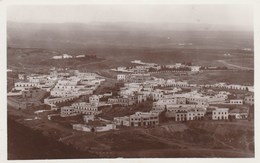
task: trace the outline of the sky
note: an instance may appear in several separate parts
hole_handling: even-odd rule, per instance
[[[247,5],[210,5],[206,4],[194,5],[184,5],[47,5],[9,5],[7,9],[7,21],[39,23],[54,23],[75,22],[79,23],[102,22],[134,22],[157,23],[191,23],[212,24],[223,25],[246,26],[253,27],[253,6]]]

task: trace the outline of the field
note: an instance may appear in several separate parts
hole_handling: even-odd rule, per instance
[[[226,65],[218,61],[223,60],[234,64],[252,68],[254,59],[254,51],[246,51],[242,48],[249,48],[253,49],[253,33],[249,32],[234,32],[194,31],[187,31],[155,30],[155,31],[119,28],[115,30],[110,29],[111,27],[105,31],[100,27],[97,27],[96,30],[87,30],[91,27],[82,25],[69,25],[68,29],[53,23],[49,28],[46,24],[41,26],[33,24],[28,25],[24,24],[17,26],[11,23],[8,27],[8,56],[7,58],[8,68],[12,68],[31,70],[37,67],[37,69],[44,69],[52,66],[73,67],[84,70],[97,71],[104,69],[113,68],[117,66],[128,66],[131,60],[142,60],[145,62],[154,62],[160,64],[172,64],[178,62],[191,62],[196,65],[209,66],[221,66]],[[65,53],[75,55],[84,54],[90,56],[96,56],[97,58],[89,57],[88,60],[73,62],[75,63],[67,62],[62,63],[50,61],[50,58],[55,55]],[[192,46],[180,46],[179,43],[192,43]],[[224,56],[225,52],[231,54],[231,56]],[[36,32],[38,36],[31,35]],[[60,28],[52,28],[56,26]]]
[[[154,49],[145,50],[141,49],[120,49],[116,48],[112,49],[99,49],[99,52],[94,55],[98,57],[89,57],[84,60],[52,60],[51,57],[53,56],[52,52],[56,50],[52,49],[14,49],[8,49],[7,63],[9,68],[19,72],[21,71],[32,72],[48,72],[49,69],[53,67],[71,68],[78,69],[82,71],[91,71],[105,74],[111,77],[112,72],[107,70],[120,66],[125,66],[130,65],[130,61],[135,59],[142,60],[146,62],[154,62],[160,64],[172,64],[178,62],[191,62],[195,65],[208,66],[228,66],[222,62],[219,62],[220,60],[240,66],[252,68],[253,66],[253,55],[244,54],[242,51],[238,53],[230,59],[231,58],[223,58],[223,53],[219,50],[202,50],[187,49],[183,50],[177,49],[170,49],[166,50]],[[82,53],[85,51],[81,50],[73,49],[75,50],[67,50],[74,54],[84,54],[89,55],[93,53]],[[115,77],[115,74],[112,76]]]

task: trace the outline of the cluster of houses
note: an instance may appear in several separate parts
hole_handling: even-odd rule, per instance
[[[73,124],[73,129],[89,132],[99,132],[113,130],[120,126],[134,127],[141,126],[154,126],[159,124],[159,118],[162,114],[167,118],[177,121],[183,121],[202,120],[206,119],[215,120],[244,119],[248,118],[249,110],[247,106],[254,105],[253,86],[246,86],[222,83],[218,83],[211,85],[203,85],[191,84],[186,81],[176,81],[173,79],[166,79],[154,77],[147,73],[150,68],[160,69],[162,67],[152,63],[145,63],[139,60],[132,61],[132,64],[139,64],[131,68],[118,68],[113,71],[128,72],[117,74],[117,84],[121,87],[114,97],[111,92],[101,95],[94,95],[94,91],[106,80],[104,78],[95,73],[85,72],[80,72],[77,70],[62,70],[52,69],[49,75],[36,74],[18,74],[19,82],[14,83],[14,88],[8,94],[8,104],[23,109],[27,108],[29,102],[33,105],[38,106],[41,104],[40,100],[52,110],[60,110],[60,117],[70,117],[83,115],[84,124]],[[149,112],[142,112],[138,111],[131,115],[119,117],[113,117],[113,121],[100,118],[99,116],[104,108],[118,106],[130,108],[135,105],[146,102],[152,102],[152,106]],[[235,96],[228,91],[228,89],[234,89],[248,91],[249,95],[239,96]],[[165,65],[169,68],[179,68],[187,65],[178,64],[178,63],[174,65]],[[194,72],[200,71],[200,66],[189,66],[190,70]],[[76,100],[83,96],[88,97],[88,100],[76,102]],[[217,91],[209,90],[212,88],[222,88],[226,90]],[[99,99],[103,97],[107,97],[104,102]],[[61,58],[71,58],[64,54]],[[69,103],[60,107],[58,104]],[[208,91],[203,91],[204,87]],[[36,103],[33,99],[38,99]]]
[[[57,109],[56,104],[62,103],[74,100],[84,95],[91,95],[105,79],[94,73],[84,72],[80,72],[77,70],[63,71],[58,71],[53,68],[49,75],[33,74],[28,75],[24,74],[19,74],[18,77],[20,81],[16,82],[13,89],[6,95],[9,97],[13,97],[12,100],[18,99],[17,96],[27,97],[31,97],[35,95],[38,95],[40,91],[45,91],[44,97],[44,104],[49,105],[53,109]],[[22,103],[26,103],[25,99]],[[46,94],[50,96],[46,97],[45,98]]]
[[[148,113],[119,117],[114,118],[116,125],[127,126],[142,126],[154,124],[158,124],[157,122],[153,123],[153,120],[159,120],[159,114],[165,112],[165,117],[179,121],[202,120],[206,119],[215,120],[227,120],[231,118],[238,119],[244,119],[248,118],[249,113],[249,109],[247,106],[241,107],[238,105],[249,104],[253,104],[253,95],[245,96],[244,99],[230,99],[229,97],[230,93],[225,91],[218,92],[213,95],[202,94],[197,91],[187,92],[182,92],[180,87],[176,88],[174,87],[171,89],[151,89],[146,93],[141,95],[145,96],[144,100],[150,99],[154,102],[151,111]],[[123,98],[127,99],[127,103],[122,106],[127,106],[134,103],[129,103],[130,98],[135,96],[128,96]],[[138,96],[143,91],[143,87],[141,87],[140,90],[137,90],[135,95]],[[234,109],[230,109],[229,106],[239,106]],[[218,107],[213,105],[224,105],[227,107]],[[149,123],[143,123],[146,116],[145,120],[149,121]],[[136,119],[137,123],[132,122],[133,119]],[[139,119],[137,115],[141,116]],[[143,118],[142,115],[146,115]],[[122,103],[115,103],[118,104]],[[131,118],[136,117],[138,118]]]
[[[85,115],[89,115],[94,116],[99,114],[102,113],[102,108],[109,107],[111,107],[111,105],[106,103],[102,102],[99,101],[99,96],[97,95],[93,95],[89,97],[89,102],[80,102],[72,103],[71,106],[65,106],[61,107],[61,111],[60,113],[61,117],[75,116],[81,114]]]
[[[85,55],[80,55],[74,56],[67,54],[61,54],[63,55],[54,56],[51,58],[57,60],[62,59],[66,59],[79,58],[83,58],[87,56]]]
[[[187,65],[180,63],[165,65],[159,65],[155,63],[147,63],[143,62],[140,60],[135,60],[130,62],[134,65],[130,67],[118,67],[110,70],[112,70],[113,71],[127,73],[135,73],[137,74],[142,73],[153,72],[157,72],[169,70],[176,71],[182,71],[199,72],[201,67],[202,66],[197,66]]]
[[[213,88],[218,88],[229,89],[238,90],[242,90],[252,92],[254,92],[254,87],[252,86],[248,86],[236,84],[228,84],[224,82],[220,82],[218,83],[213,84],[209,85],[211,84],[200,85],[200,87]]]
[[[152,112],[137,112],[134,114],[129,116],[119,117],[114,117],[114,119],[113,119],[116,126],[126,126],[131,127],[146,126],[150,126],[159,125],[159,114],[158,112],[154,112],[150,111]]]

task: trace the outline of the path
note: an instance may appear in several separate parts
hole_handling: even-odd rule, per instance
[[[243,70],[255,70],[253,68],[245,67],[233,64],[229,63],[224,60],[218,60],[218,62],[222,63],[226,66],[227,66],[238,69]]]

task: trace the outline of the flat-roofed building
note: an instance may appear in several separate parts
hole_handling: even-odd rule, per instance
[[[99,97],[97,95],[93,95],[89,97],[89,102],[92,104],[98,104],[99,102]]]
[[[191,108],[193,109],[189,109],[187,112],[187,120],[203,120],[206,112],[206,108]]]
[[[212,120],[227,120],[228,118],[229,112],[229,108],[221,108],[215,107],[212,111]]]
[[[39,84],[38,83],[24,82],[16,82],[15,85],[15,90],[23,90],[35,87],[38,87]]]
[[[249,109],[247,108],[236,108],[229,111],[229,118],[234,119],[247,119],[249,115]]]
[[[63,106],[62,108],[61,106],[61,111],[60,115],[61,117],[74,116],[79,114],[80,113],[76,113],[75,108],[71,106]]]
[[[130,117],[130,126],[134,127],[141,126],[145,126],[158,125],[159,123],[159,115],[158,113],[146,112],[136,112],[135,114],[131,115],[130,115],[129,119]]]
[[[168,105],[166,111],[166,117],[171,118],[175,118],[175,121],[185,121],[196,120],[200,120],[204,119],[204,117],[206,112],[206,108],[205,106],[195,105]]]
[[[247,95],[244,99],[244,103],[247,104],[253,105],[254,103],[254,96],[252,95],[248,96]]]
[[[241,105],[243,105],[243,100],[241,99],[231,99],[230,102],[230,104]]]
[[[126,75],[124,74],[118,74],[117,76],[117,80],[120,81],[125,81],[126,79]]]
[[[75,112],[78,113],[88,115],[97,115],[101,113],[102,112],[98,110],[98,106],[96,105],[84,102],[79,102],[81,103],[74,103],[71,105],[74,109],[75,107]]]
[[[187,112],[188,114],[187,110],[182,110],[184,111],[180,110],[182,111],[178,111],[174,114],[176,114],[175,117],[175,121],[187,121]]]
[[[18,79],[21,80],[26,80],[27,76],[26,78],[26,74],[22,73],[23,74],[18,74]]]
[[[130,126],[130,120],[129,116],[126,116],[122,117],[114,117],[113,121],[116,125],[117,126]]]
[[[190,67],[192,72],[199,72],[200,71],[200,67],[202,66],[192,66]]]
[[[147,101],[147,95],[141,93],[137,93],[139,94],[136,94],[137,98],[137,103],[141,103]]]
[[[153,101],[154,100],[158,100],[162,98],[163,96],[163,92],[159,91],[155,91],[151,93]]]

